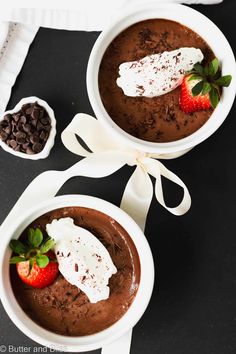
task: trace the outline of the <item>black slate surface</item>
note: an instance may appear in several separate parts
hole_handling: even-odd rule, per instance
[[[235,193],[236,165],[235,161],[236,151],[235,139],[236,123],[236,110],[235,105],[226,121],[217,133],[185,156],[175,160],[164,162],[167,166],[181,177],[190,189],[193,202],[190,212],[181,218],[174,217],[153,201],[147,223],[146,234],[153,251],[156,268],[156,283],[150,306],[134,330],[131,354],[221,354],[236,353],[236,253],[235,216],[236,197]],[[99,33],[72,32],[44,29],[40,29],[32,45],[27,59],[14,87],[9,104],[10,109],[23,97],[34,95],[46,100],[54,108],[58,124],[58,133],[55,145],[48,159],[34,162],[17,158],[0,150],[0,222],[2,222],[20,195],[32,179],[40,173],[49,169],[66,169],[78,160],[78,157],[67,151],[60,142],[60,134],[77,112],[92,113],[86,91],[85,75],[89,53]],[[98,180],[82,178],[74,178],[65,185],[59,194],[77,193],[88,194],[103,198],[119,206],[126,182],[133,169],[126,167],[110,177]],[[205,14],[216,23],[228,38],[234,50],[236,49],[236,29],[235,24],[236,0],[224,0],[223,4],[216,6],[195,6],[198,10]],[[38,346],[18,330],[0,307],[0,352],[3,346],[27,347],[29,352],[35,352]],[[181,195],[180,191],[169,184],[165,184],[167,199],[171,204],[177,201]]]

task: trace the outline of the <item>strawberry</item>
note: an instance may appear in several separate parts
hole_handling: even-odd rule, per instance
[[[181,85],[180,92],[180,97],[179,101],[180,107],[185,113],[192,113],[198,111],[205,110],[209,110],[212,106],[212,108],[216,108],[220,100],[221,91],[221,87],[227,87],[231,84],[232,77],[231,75],[221,76],[221,71],[218,59],[216,57],[210,64],[203,67],[200,63],[194,64],[194,69],[190,72],[186,74]]]
[[[57,276],[58,272],[58,264],[55,255],[51,250],[54,246],[55,243],[53,239],[47,237],[46,241],[43,241],[43,234],[39,228],[34,229],[30,228],[28,231],[28,236],[27,245],[18,240],[11,240],[9,245],[13,252],[19,256],[13,256],[10,260],[10,264],[16,264],[17,272],[22,281],[31,286],[35,288],[41,288],[45,287],[49,285],[54,281]]]
[[[193,87],[197,85],[200,81],[201,80],[191,80],[192,76],[191,74],[187,76],[185,76],[180,89],[180,101],[179,101],[181,109],[186,113],[192,113],[198,111],[205,110],[209,110],[211,107],[211,103],[209,95],[209,93],[194,96],[192,92]]]

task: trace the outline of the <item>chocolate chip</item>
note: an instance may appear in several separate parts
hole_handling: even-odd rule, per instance
[[[19,120],[20,123],[25,124],[26,124],[27,119],[26,118],[26,117],[22,115]]]
[[[33,107],[30,107],[26,109],[25,112],[27,115],[31,115],[32,111],[33,111]]]
[[[27,142],[23,144],[22,147],[25,151],[29,146],[29,142]]]
[[[37,124],[37,120],[32,119],[30,122],[31,126],[35,128],[36,128]]]
[[[14,140],[10,140],[9,144],[13,149],[16,148],[17,144],[18,143]]]
[[[49,117],[45,117],[41,119],[41,123],[44,125],[47,125],[49,122]]]
[[[8,126],[3,130],[9,135],[11,132],[11,126],[10,125]]]
[[[24,131],[24,132],[28,133],[32,132],[32,128],[31,128],[30,124],[24,124],[22,127]]]
[[[47,133],[43,130],[42,132],[41,130],[40,137],[39,135],[40,139],[42,139],[44,141],[46,141],[48,137],[48,133]]]
[[[7,124],[3,121],[1,121],[0,124],[0,130],[1,130],[7,126]]]
[[[51,128],[51,125],[47,125],[43,127],[45,128],[44,129],[48,132],[50,132]]]
[[[11,115],[9,114],[8,114],[4,116],[4,121],[8,123],[10,123],[11,119]]]
[[[31,104],[29,103],[25,104],[24,104],[21,109],[22,111],[26,112],[27,109],[31,107]]]
[[[16,151],[20,152],[21,150],[20,146],[18,144],[14,149],[13,147],[14,151]]]
[[[20,118],[20,113],[16,113],[18,114],[13,114],[13,118],[15,122],[18,122]]]
[[[32,148],[35,153],[37,153],[41,152],[43,148],[42,144],[38,143],[35,143]]]
[[[31,116],[32,118],[37,120],[38,118],[39,120],[39,114],[40,116],[39,110],[34,108],[31,114]]]
[[[26,154],[32,155],[33,153],[34,155],[34,152],[29,146],[26,150]]]
[[[8,135],[5,131],[0,131],[0,138],[3,142],[4,141],[7,139]]]
[[[22,137],[18,138],[16,140],[18,144],[24,144],[26,141],[26,139]]]
[[[18,131],[15,135],[16,138],[24,138],[25,139],[26,138],[26,134],[20,131]]]
[[[39,137],[36,135],[32,135],[34,136],[30,136],[30,142],[33,144],[35,144],[39,142]]]
[[[36,127],[38,131],[42,131],[44,129],[44,125],[42,125],[42,124],[39,120],[37,123],[37,127]]]

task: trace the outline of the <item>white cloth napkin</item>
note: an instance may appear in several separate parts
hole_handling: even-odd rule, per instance
[[[15,83],[17,77],[22,67],[28,52],[30,46],[39,28],[34,26],[29,26],[17,23],[3,23],[0,27],[5,36],[5,41],[3,37],[0,37],[1,41],[0,56],[0,118],[1,118],[5,110],[11,94],[11,90]]]
[[[100,31],[110,24],[117,13],[126,6],[135,6],[147,3],[147,0],[79,0],[57,1],[52,8],[52,2],[48,1],[45,5],[45,1],[41,1],[34,4],[34,8],[32,8],[32,2],[26,1],[20,1],[20,5],[11,8],[9,7],[1,9],[1,4],[0,7],[0,20],[5,21],[19,22],[28,25],[33,25],[58,29],[76,30],[95,31]],[[155,0],[152,2],[161,3],[203,4],[210,5],[221,3],[224,0]]]

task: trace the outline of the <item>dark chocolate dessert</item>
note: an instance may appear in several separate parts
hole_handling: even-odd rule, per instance
[[[127,311],[131,305],[136,295],[140,280],[140,265],[138,253],[133,242],[128,234],[120,224],[110,217],[96,210],[80,207],[65,207],[65,208],[54,210],[40,217],[29,226],[32,228],[40,228],[45,234],[45,228],[47,224],[52,222],[52,220],[68,217],[73,218],[76,225],[84,228],[93,233],[102,243],[108,251],[117,270],[116,274],[112,275],[109,282],[110,292],[109,298],[92,304],[84,293],[75,286],[70,284],[60,273],[52,284],[41,289],[34,288],[22,282],[17,273],[16,267],[12,265],[10,269],[11,275],[11,284],[16,298],[22,308],[30,318],[43,327],[53,332],[69,336],[80,336],[89,335],[104,330],[120,319]],[[27,230],[19,237],[23,241],[27,236]]]
[[[168,142],[175,141],[190,135],[204,125],[211,115],[213,110],[212,108],[191,113],[186,113],[181,109],[179,104],[180,98],[180,86],[172,91],[163,95],[155,97],[134,97],[126,96],[116,81],[119,75],[119,67],[122,63],[139,60],[150,55],[174,50],[185,47],[197,48],[201,50],[204,56],[203,64],[207,64],[214,59],[214,53],[204,40],[196,33],[184,26],[176,22],[163,19],[150,19],[133,25],[125,30],[114,39],[107,49],[101,62],[99,73],[99,88],[102,101],[106,110],[114,122],[125,131],[133,136],[146,141],[155,142]]]

